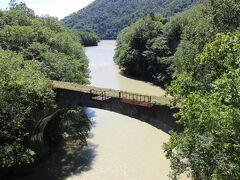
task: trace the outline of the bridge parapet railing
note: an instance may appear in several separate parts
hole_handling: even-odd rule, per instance
[[[130,100],[135,101],[143,102],[151,104],[152,99],[151,96],[144,95],[140,94],[127,92],[121,91],[119,93],[119,98],[122,99],[126,99]]]
[[[150,96],[134,93],[132,93],[120,91],[119,93],[119,97],[120,101],[128,104],[133,104],[142,106],[147,107],[151,107],[155,104],[152,103],[152,97]]]

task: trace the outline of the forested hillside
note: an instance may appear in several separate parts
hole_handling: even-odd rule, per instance
[[[150,14],[139,20],[123,30],[118,37],[115,57],[115,61],[125,73],[159,83],[163,85],[167,86],[167,90],[174,98],[174,103],[179,103],[180,107],[180,111],[175,116],[184,127],[184,131],[180,133],[172,133],[170,140],[164,147],[167,156],[171,161],[171,165],[172,171],[170,175],[173,179],[178,178],[180,174],[185,173],[189,174],[194,179],[220,179],[224,180],[231,179],[236,180],[240,179],[240,92],[240,21],[239,17],[240,11],[240,5],[238,0],[204,0],[204,2],[172,17],[168,20],[164,19],[160,14]]]
[[[176,12],[179,12],[200,1],[201,0],[139,0],[95,0],[94,2],[85,8],[64,18],[62,21],[65,26],[75,29],[79,31],[84,31],[93,32],[100,36],[100,38],[105,39],[116,39],[118,33],[124,28],[141,17],[151,12],[160,12],[164,15],[170,16]]]
[[[35,16],[34,12],[23,3],[12,5],[11,10],[0,11],[0,108],[0,173],[9,168],[31,163],[47,152],[58,143],[61,138],[62,133],[66,132],[70,134],[70,138],[75,135],[71,132],[76,132],[82,144],[86,143],[85,139],[87,135],[89,122],[81,109],[76,108],[64,109],[58,110],[55,104],[54,93],[50,88],[51,80],[69,81],[84,84],[88,83],[88,61],[85,55],[77,34],[61,25],[56,19],[49,17],[41,17]],[[58,126],[54,126],[54,130],[49,131],[48,138],[41,145],[37,142],[31,140],[34,128],[39,120],[50,115],[58,119]],[[73,125],[78,123],[78,127]],[[68,128],[71,124],[71,130]]]

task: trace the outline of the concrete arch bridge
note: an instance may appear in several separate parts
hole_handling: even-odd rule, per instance
[[[52,85],[52,89],[56,92],[56,102],[59,108],[71,107],[74,106],[89,107],[101,109],[111,111],[125,115],[130,117],[135,118],[150,124],[155,127],[162,130],[167,133],[171,130],[177,131],[181,131],[182,127],[176,123],[173,114],[177,112],[179,108],[171,108],[169,98],[165,97],[159,97],[140,94],[121,91],[110,89],[100,88],[89,86],[79,85],[75,83],[70,83],[54,81]]]

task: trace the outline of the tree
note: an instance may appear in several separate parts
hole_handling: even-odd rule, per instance
[[[240,80],[239,72],[240,66],[240,45],[239,41],[240,35],[240,29],[235,32],[226,34],[219,34],[213,42],[206,45],[203,52],[196,57],[195,61],[199,63],[199,71],[188,75],[188,79],[183,76],[181,80],[195,87],[178,93],[182,104],[180,111],[176,116],[181,124],[185,127],[183,133],[173,133],[168,143],[164,145],[166,155],[171,161],[172,171],[171,175],[174,180],[183,172],[189,172],[194,179],[239,179],[240,175],[240,160],[239,156],[240,152]],[[178,84],[174,87],[178,91]]]
[[[48,78],[56,80],[77,82],[83,84],[88,83],[88,62],[78,38],[75,32],[66,28],[54,18],[48,17],[37,17],[23,2],[5,11],[0,11],[0,111],[0,168],[16,167],[27,163],[31,163],[41,155],[42,149],[36,148],[30,139],[34,128],[38,121],[47,115],[52,114],[56,109],[54,102],[54,92],[48,87],[52,83]],[[78,125],[82,126],[74,129],[79,132],[81,145],[86,143],[89,122],[83,114],[83,110],[79,108],[72,108],[63,110],[62,118],[56,115],[52,118],[59,118],[61,124],[65,127],[64,121],[80,121]],[[57,135],[61,135],[57,125],[53,123],[55,127],[54,131],[48,132]],[[53,139],[55,144],[57,144],[56,139]]]
[[[97,46],[99,41],[100,41],[100,39],[96,34],[88,32],[79,32],[78,34],[80,38],[80,42],[81,42],[83,46]]]
[[[0,30],[0,47],[5,50],[10,50],[22,54],[24,59],[33,61],[37,60],[40,67],[45,74],[50,78],[54,80],[77,82],[83,84],[88,83],[89,72],[88,71],[88,61],[84,53],[82,45],[80,44],[78,35],[73,31],[66,28],[55,19],[50,17],[35,17],[24,4],[18,4],[6,12],[5,10],[2,15],[3,19],[2,26]]]
[[[240,24],[240,20],[239,16],[240,12],[240,5],[238,0],[205,0],[205,8],[206,6],[205,13],[206,15],[210,16],[212,23],[215,27],[217,32],[223,32],[234,31]]]
[[[0,131],[0,167],[10,167],[33,162],[35,153],[31,147],[29,141],[30,135],[35,123],[40,119],[39,115],[46,115],[54,109],[54,94],[48,87],[51,82],[38,70],[38,65],[34,62],[30,62],[24,61],[22,57],[13,52],[0,50],[0,70],[1,74],[0,81],[0,124],[1,122]]]
[[[167,39],[163,36],[163,28],[166,21],[161,15],[152,13],[139,20],[133,24],[122,31],[118,37],[117,42],[117,46],[115,55],[114,60],[125,73],[133,76],[143,78],[147,80],[156,82],[162,85],[166,85],[170,81],[171,77],[171,70],[170,72],[171,61],[168,59],[171,54],[169,47]]]

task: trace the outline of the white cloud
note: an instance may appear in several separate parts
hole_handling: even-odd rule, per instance
[[[25,2],[29,8],[33,9],[37,15],[45,15],[47,14],[58,18],[61,19],[66,16],[81,9],[89,4],[95,0],[17,0],[17,2]],[[2,9],[6,9],[7,6],[8,8],[8,2],[9,4],[10,0],[0,0],[0,8]]]

